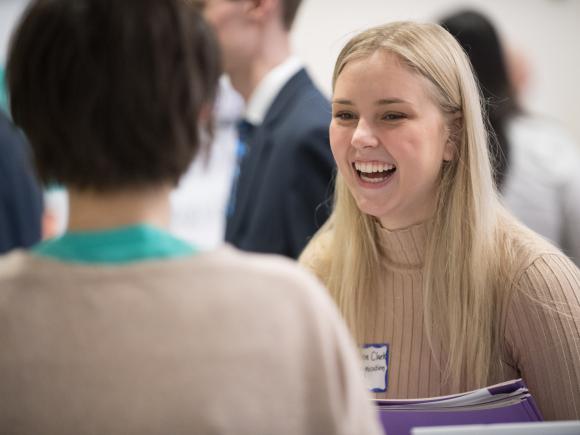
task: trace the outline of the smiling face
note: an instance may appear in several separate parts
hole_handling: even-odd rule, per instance
[[[379,50],[368,57],[351,61],[346,65],[336,80],[332,104],[333,118],[330,127],[330,144],[340,173],[362,212],[377,217],[385,228],[394,229],[407,227],[428,219],[434,212],[437,193],[443,161],[453,159],[453,147],[448,138],[447,118],[435,102],[430,83],[424,78],[403,65],[399,57],[384,50]]]

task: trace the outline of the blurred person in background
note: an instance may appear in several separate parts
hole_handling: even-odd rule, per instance
[[[43,187],[37,182],[36,175],[31,175],[33,171],[30,159],[30,148],[23,135],[12,126],[9,120],[9,111],[5,79],[5,69],[0,65],[0,109],[1,123],[2,137],[4,147],[0,146],[4,151],[0,156],[5,162],[0,162],[0,166],[5,165],[12,169],[3,171],[4,177],[18,173],[20,178],[20,188],[15,187],[14,182],[1,183],[0,190],[5,189],[6,193],[1,194],[5,204],[11,202],[10,206],[6,205],[3,209],[4,216],[0,218],[0,254],[14,247],[28,247],[43,239],[62,234],[66,225],[67,207],[66,191],[56,186]],[[22,239],[23,232],[27,232],[25,236],[29,242],[14,242],[15,239]],[[22,212],[23,206],[29,209],[20,219],[15,216]],[[17,148],[22,149],[14,153],[15,146],[5,144],[8,142],[18,143]],[[9,219],[7,214],[12,214],[13,218]],[[15,159],[16,153],[20,156]]]
[[[226,76],[222,76],[220,80],[216,103],[213,112],[213,136],[210,152],[207,158],[194,160],[189,168],[181,178],[176,188],[171,195],[171,213],[170,232],[178,237],[208,249],[215,247],[224,241],[226,212],[231,186],[232,176],[236,167],[236,153],[237,135],[236,124],[243,110],[243,102],[240,96],[231,86]]]
[[[251,255],[226,246],[206,252],[168,233],[171,191],[194,157],[202,158],[210,141],[210,117],[221,70],[219,48],[210,28],[192,6],[182,0],[39,0],[31,2],[16,30],[9,50],[7,73],[13,121],[28,134],[41,180],[66,187],[70,201],[70,215],[65,235],[37,245],[32,251],[17,251],[0,258],[0,398],[0,433],[41,434],[289,434],[380,434],[378,420],[363,385],[357,353],[333,303],[318,282],[292,262],[276,256]]]
[[[192,0],[202,8],[205,16],[215,29],[223,51],[224,68],[233,86],[244,98],[246,105],[244,119],[240,125],[240,143],[238,147],[239,166],[235,175],[227,213],[226,240],[243,250],[281,254],[293,258],[298,256],[309,239],[324,222],[329,212],[328,202],[334,166],[328,140],[328,125],[330,121],[330,104],[316,87],[300,61],[291,54],[289,33],[302,0]]]
[[[41,240],[43,202],[41,189],[37,180],[30,162],[30,151],[29,146],[23,134],[17,130],[5,113],[0,108],[0,254],[16,248],[28,248]]]
[[[440,20],[441,24],[457,39],[469,56],[481,88],[490,125],[495,136],[490,142],[490,151],[494,167],[495,182],[501,193],[506,207],[525,224],[563,250],[576,264],[580,266],[580,147],[569,134],[555,124],[528,114],[521,108],[517,96],[517,89],[510,77],[518,76],[518,86],[522,86],[526,76],[521,69],[521,60],[511,59],[521,70],[513,72],[497,31],[491,21],[483,14],[470,10],[464,10],[450,15]]]

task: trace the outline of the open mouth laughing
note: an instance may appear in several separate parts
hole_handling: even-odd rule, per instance
[[[395,165],[383,162],[363,162],[355,161],[352,165],[360,180],[366,183],[379,184],[387,181],[394,175],[397,169]]]

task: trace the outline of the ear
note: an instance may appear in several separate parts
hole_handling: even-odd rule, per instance
[[[453,161],[457,156],[457,147],[461,139],[463,120],[462,116],[459,111],[458,113],[452,114],[448,126],[448,133],[447,138],[443,152],[443,161],[448,162]]]
[[[266,21],[269,17],[276,14],[281,13],[279,10],[281,5],[279,0],[245,0],[246,4],[244,11],[247,15],[257,21],[262,22]]]

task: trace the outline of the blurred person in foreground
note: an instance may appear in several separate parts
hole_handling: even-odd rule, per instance
[[[31,2],[17,28],[10,48],[7,72],[14,121],[27,133],[35,153],[37,166],[43,182],[56,182],[68,189],[71,216],[64,236],[40,244],[31,253],[18,251],[0,259],[0,393],[0,432],[15,434],[377,434],[381,432],[363,386],[355,351],[332,303],[316,280],[285,259],[245,254],[228,247],[206,252],[168,234],[170,191],[195,156],[206,151],[211,107],[220,73],[219,50],[209,28],[198,13],[184,0],[40,0]]]
[[[564,254],[513,218],[500,204],[493,181],[479,91],[468,58],[456,40],[439,25],[399,22],[367,30],[352,38],[340,53],[334,70],[330,142],[338,167],[333,215],[302,253],[300,262],[316,273],[331,292],[361,347],[385,349],[384,376],[368,378],[368,386],[380,398],[416,398],[459,393],[520,377],[524,379],[546,419],[578,419],[580,415],[580,271]]]
[[[202,8],[205,16],[216,30],[222,49],[224,68],[234,88],[241,94],[246,104],[244,119],[240,124],[239,167],[233,183],[226,224],[226,240],[243,250],[281,254],[296,259],[310,238],[328,217],[329,209],[327,202],[330,196],[334,165],[328,141],[328,125],[330,121],[330,109],[328,101],[315,86],[300,60],[290,53],[290,31],[302,0],[192,0]]]
[[[492,22],[484,15],[476,11],[466,10],[444,17],[440,22],[459,42],[469,57],[482,90],[490,125],[496,136],[489,142],[496,184],[502,195],[503,202],[510,211],[525,224],[563,250],[580,267],[580,145],[571,136],[556,124],[536,116],[529,115],[520,107],[515,86],[510,77],[506,54],[497,31]]]
[[[42,215],[43,207],[42,192],[30,163],[30,149],[25,137],[18,131],[4,112],[0,108],[0,254],[5,253],[15,248],[27,248],[40,241],[41,237]]]

